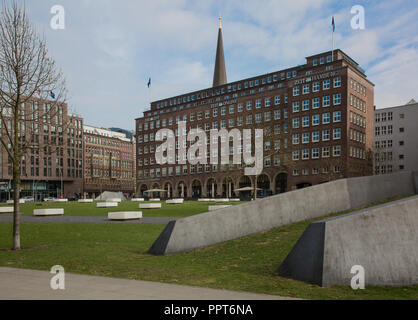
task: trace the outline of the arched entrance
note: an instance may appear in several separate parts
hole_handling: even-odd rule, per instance
[[[238,188],[240,189],[245,188],[250,189],[248,188],[253,188],[251,179],[247,176],[241,176],[238,182]],[[239,191],[239,197],[244,200],[251,200],[253,192],[253,190],[247,190],[245,191]]]
[[[270,181],[269,177],[265,174],[262,174],[257,177],[257,188],[260,189],[257,194],[259,198],[260,197],[265,197],[271,195],[270,185]]]
[[[287,188],[287,174],[285,173],[280,173],[276,176],[275,181],[275,194],[278,194],[286,192]]]
[[[145,191],[149,189],[148,188],[147,185],[143,184],[141,185],[139,191],[140,189],[140,196],[144,196],[146,195]]]
[[[232,198],[234,195],[234,191],[233,193],[234,187],[234,183],[232,178],[231,177],[227,177],[223,180],[222,185],[223,191],[222,196],[225,198]]]
[[[194,198],[200,198],[202,195],[202,186],[200,181],[198,180],[194,180],[191,185],[192,193],[191,197]]]
[[[161,193],[159,192],[152,192],[149,196],[152,198],[159,198],[161,197]],[[157,183],[155,183],[152,185],[152,189],[161,189],[160,185]]]
[[[209,178],[206,184],[207,196],[209,198],[215,198],[217,194],[217,183],[215,179],[213,178]]]
[[[184,198],[187,197],[187,185],[184,181],[180,181],[177,186],[177,193],[180,198]]]
[[[173,188],[171,183],[170,182],[166,182],[164,186],[164,190],[166,190],[165,195],[168,199],[172,198],[174,196],[173,193]]]

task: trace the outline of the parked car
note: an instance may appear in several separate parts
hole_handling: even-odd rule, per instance
[[[25,196],[27,197],[21,198],[26,202],[34,202],[34,197],[29,196]]]

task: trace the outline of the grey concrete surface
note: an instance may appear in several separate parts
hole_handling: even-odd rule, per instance
[[[365,209],[352,213],[312,223],[306,230],[279,268],[280,275],[317,284],[322,286],[339,285],[350,285],[352,276],[351,269],[354,265],[361,265],[365,271],[365,285],[386,286],[418,285],[418,196],[412,197]],[[322,260],[316,260],[312,263],[312,252],[322,252]],[[318,278],[311,270],[321,268],[322,278]],[[319,227],[324,233],[316,232]]]
[[[51,290],[50,283],[53,274],[45,271],[28,270],[0,267],[0,300],[112,300],[290,300],[290,298],[273,295],[257,294],[253,293],[204,288],[154,282],[133,280],[121,279],[65,273],[65,290]]]
[[[412,174],[410,171],[388,175],[343,179],[281,194],[215,211],[180,219],[167,225],[165,229],[150,248],[149,252],[156,255],[171,254],[188,251],[212,245],[297,222],[325,216],[329,214],[356,208],[392,197],[400,195],[406,195],[415,193]]]
[[[179,218],[165,217],[144,217],[139,220],[115,221],[111,221],[105,216],[59,216],[43,217],[25,216],[21,216],[21,222],[24,223],[97,223],[128,224],[167,224],[171,221],[174,221]],[[0,218],[0,223],[10,223],[14,220],[12,216],[6,216],[2,215]]]

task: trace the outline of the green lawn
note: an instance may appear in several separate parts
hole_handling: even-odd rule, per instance
[[[297,223],[203,249],[181,254],[162,256],[151,256],[146,252],[163,229],[164,225],[115,224],[23,224],[21,229],[23,250],[15,252],[10,250],[12,235],[12,223],[0,223],[0,266],[45,270],[49,270],[53,265],[60,264],[68,272],[133,279],[147,280],[233,290],[272,294],[311,299],[418,299],[418,286],[408,287],[368,287],[364,290],[355,291],[347,286],[321,287],[277,276],[277,269],[311,221]]]
[[[59,208],[64,208],[65,215],[72,216],[107,216],[108,212],[121,211],[132,211],[139,210],[139,203],[149,203],[147,202],[140,202],[122,201],[117,208],[96,208],[96,202],[92,203],[81,203],[75,202],[61,203],[49,202],[20,204],[20,212],[24,215],[33,215],[33,209]],[[208,202],[186,201],[181,205],[168,205],[162,200],[162,209],[157,209],[147,210],[141,209],[144,217],[185,217],[209,211],[207,206],[215,204],[214,202]],[[232,202],[227,204],[235,205],[241,202]],[[13,206],[11,205],[6,205],[2,204],[1,206]]]

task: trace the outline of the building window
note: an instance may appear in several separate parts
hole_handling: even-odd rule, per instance
[[[292,154],[292,157],[293,161],[298,161],[299,159],[299,152],[298,150],[294,150]]]
[[[312,108],[315,109],[319,108],[320,106],[320,99],[321,98],[317,97],[313,99],[312,104]]]
[[[299,128],[299,123],[300,125],[299,119],[300,118],[293,118],[293,128]]]
[[[335,78],[334,79],[334,88],[338,88],[341,87],[341,78],[339,77]]]
[[[312,142],[315,143],[315,142],[319,142],[319,131],[315,131],[313,132],[312,133]]]
[[[330,105],[330,96],[324,96],[323,99],[323,107],[329,107]]]
[[[330,122],[330,113],[325,113],[323,114],[322,115],[322,120],[323,124],[329,124]]]
[[[324,80],[323,83],[323,90],[327,90],[330,89],[330,80],[328,79],[329,80]]]
[[[337,128],[333,129],[333,139],[336,140],[341,139],[341,128]]]
[[[293,96],[298,96],[299,94],[299,86],[297,86],[293,88]]]
[[[281,118],[281,114],[280,110],[275,110],[274,113],[274,118],[275,120],[279,120]]]
[[[341,154],[341,146],[337,145],[339,146],[333,146],[333,156],[335,157],[339,157]]]
[[[313,90],[311,91],[315,92],[318,92],[320,89],[320,82],[318,81],[316,82],[314,82],[313,85]]]
[[[340,122],[341,120],[341,112],[339,111],[337,111],[333,113],[333,122]]]
[[[310,100],[303,100],[302,106],[302,110],[305,111],[309,110],[310,102]]]
[[[330,130],[326,129],[327,130],[323,130],[322,133],[322,141],[329,141],[330,139]]]
[[[303,94],[309,94],[310,90],[309,92],[310,86],[309,84],[305,84],[304,86],[303,84]]]
[[[340,105],[341,103],[341,95],[339,92],[338,94],[334,94],[333,97],[333,104],[336,105]]]
[[[318,159],[319,157],[319,148],[313,148],[312,151],[312,159]]]
[[[312,118],[312,125],[315,126],[319,125],[320,120],[319,119],[319,115],[317,114],[315,115],[313,115]]]
[[[299,112],[300,108],[300,104],[299,101],[295,101],[294,103],[293,101],[293,113]]]

